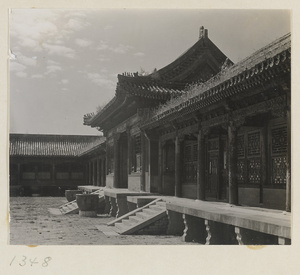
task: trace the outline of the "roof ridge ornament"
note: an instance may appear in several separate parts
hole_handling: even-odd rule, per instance
[[[208,30],[203,27],[205,26],[201,26],[199,32],[199,40],[202,38],[208,38]]]

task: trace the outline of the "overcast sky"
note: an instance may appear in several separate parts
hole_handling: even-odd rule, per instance
[[[173,61],[194,44],[198,40],[199,29],[202,25],[208,29],[209,37],[233,62],[237,62],[290,31],[290,15],[288,11],[222,10],[74,10],[63,10],[13,9],[10,15],[10,47],[11,51],[10,72],[10,133],[69,134],[100,134],[97,130],[83,125],[83,114],[94,112],[98,106],[107,102],[114,96],[118,74],[125,72],[136,72],[142,69],[150,73],[155,68],[160,69]]]

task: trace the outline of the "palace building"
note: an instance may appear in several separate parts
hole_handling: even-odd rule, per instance
[[[169,231],[185,234],[185,240],[202,239],[204,235],[198,236],[194,227],[205,229],[209,235],[217,223],[227,235],[226,239],[229,244],[232,235],[236,236],[240,244],[243,234],[244,241],[251,232],[255,232],[271,243],[278,238],[280,243],[288,243],[290,238],[291,184],[291,128],[290,124],[291,88],[291,36],[287,34],[235,64],[209,39],[207,30],[201,27],[198,41],[182,55],[169,65],[146,76],[142,76],[137,73],[125,73],[118,76],[115,97],[101,110],[95,114],[89,114],[84,117],[84,124],[102,130],[106,138],[106,201],[117,218],[131,210],[129,204],[151,195],[166,198],[169,221]],[[263,222],[274,212],[287,214],[278,218],[281,222]],[[265,217],[256,218],[248,215],[249,209],[257,211],[256,216],[264,212]]]
[[[47,188],[56,190],[75,189],[80,185],[101,186],[105,203],[104,212],[117,218],[111,223],[119,234],[169,234],[182,235],[184,241],[194,241],[207,244],[291,244],[291,35],[287,34],[235,64],[208,38],[208,30],[201,26],[198,41],[175,61],[166,66],[147,75],[136,73],[124,73],[118,76],[115,95],[100,111],[83,116],[84,125],[96,128],[103,132],[104,136],[75,136],[10,134],[10,185],[11,193],[31,194]]]

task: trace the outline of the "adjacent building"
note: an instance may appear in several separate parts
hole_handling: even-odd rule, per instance
[[[48,195],[63,194],[65,189],[77,189],[77,185],[90,185],[105,186],[105,138],[100,136],[53,135],[25,134],[10,134],[10,191],[11,195],[30,195],[34,193]]]

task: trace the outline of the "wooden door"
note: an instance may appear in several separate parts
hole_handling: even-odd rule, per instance
[[[128,188],[128,148],[127,135],[123,135],[120,141],[119,154],[120,163],[119,161],[120,168],[119,166],[119,188]]]
[[[208,175],[206,191],[207,198],[212,198],[217,199],[218,194],[219,178],[219,156],[218,152],[212,151],[214,152],[208,152]]]
[[[175,144],[171,142],[168,142],[164,147],[164,152],[163,156],[164,162],[163,169],[164,167],[163,176],[163,194],[165,195],[174,196],[175,194]]]

